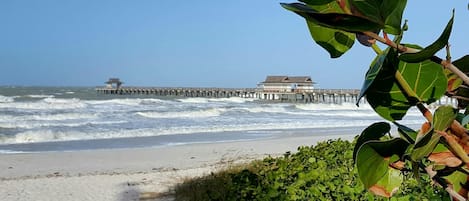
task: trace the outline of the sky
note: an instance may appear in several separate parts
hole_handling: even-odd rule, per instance
[[[118,77],[128,86],[183,87],[254,87],[268,75],[309,76],[317,83],[316,88],[340,89],[360,89],[366,72],[375,55],[373,51],[356,42],[351,50],[339,59],[331,59],[328,53],[313,42],[303,18],[283,9],[278,3],[291,1],[246,0],[226,1],[213,0],[191,1],[148,0],[98,0],[1,0],[0,8],[0,86],[100,86],[111,77]],[[405,33],[403,42],[427,46],[437,38],[450,18],[452,8],[456,9],[455,21],[451,40],[451,54],[455,60],[469,53],[469,19],[468,2],[464,0],[434,1],[408,0],[404,18],[409,20],[409,30]],[[443,58],[445,53],[438,53]]]

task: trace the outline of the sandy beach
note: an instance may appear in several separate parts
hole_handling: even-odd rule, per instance
[[[219,143],[194,144],[152,148],[121,149],[63,152],[54,152],[7,154],[0,155],[0,200],[8,201],[13,200],[107,200],[111,201],[138,200],[155,200],[149,199],[160,193],[164,194],[168,192],[177,184],[188,178],[205,175],[224,167],[234,164],[261,158],[270,155],[277,155],[296,150],[298,146],[304,145],[308,146],[331,138],[331,136],[313,136],[309,137],[292,137],[262,140]],[[354,135],[333,135],[333,138],[352,139]],[[157,200],[172,200],[170,195]]]

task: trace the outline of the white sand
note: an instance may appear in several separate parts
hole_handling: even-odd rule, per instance
[[[0,154],[0,200],[4,201],[17,200],[35,200],[54,201],[73,200],[82,201],[86,200],[115,201],[137,200],[146,196],[154,197],[155,193],[164,193],[169,191],[172,187],[186,178],[204,175],[230,164],[261,158],[267,155],[275,155],[282,154],[288,151],[296,151],[297,147],[303,145],[309,146],[321,141],[332,138],[352,139],[353,135],[347,136],[295,137],[257,141],[186,145],[156,148],[105,150],[66,152],[58,152],[23,154]],[[159,200],[171,200],[170,197]]]

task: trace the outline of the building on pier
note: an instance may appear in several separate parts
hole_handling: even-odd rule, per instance
[[[116,88],[114,89],[120,89],[122,84],[124,83],[122,82],[121,82],[119,78],[109,78],[109,79],[106,83],[105,81],[106,87],[106,88],[111,89]],[[115,84],[115,87],[114,86]]]
[[[257,85],[258,91],[267,92],[274,92],[278,93],[287,92],[293,92],[304,93],[311,92],[315,89],[313,85],[316,83],[312,81],[311,77],[307,76],[267,76],[265,80]]]
[[[314,87],[315,82],[313,82],[310,76],[267,76],[265,80],[257,85],[258,97],[260,99],[268,100],[291,101],[295,102],[300,101],[305,99],[305,94],[313,93]]]

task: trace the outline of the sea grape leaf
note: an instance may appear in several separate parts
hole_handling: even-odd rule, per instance
[[[370,146],[381,156],[387,158],[391,157],[391,156],[395,155],[399,158],[403,156],[407,148],[410,144],[404,140],[400,138],[393,138],[393,139],[385,141],[379,141],[375,140],[366,142]],[[394,162],[396,161],[391,161]]]
[[[367,189],[375,184],[386,174],[388,170],[388,166],[390,162],[376,152],[368,143],[364,144],[359,148],[356,161],[357,167],[358,172],[360,179]]]
[[[343,31],[356,33],[357,32],[374,31],[382,29],[384,25],[374,21],[367,19],[363,17],[353,15],[341,13],[321,13],[314,9],[304,4],[298,3],[292,3],[288,4],[284,3],[281,3],[281,6],[303,17],[308,21],[311,21],[322,26],[334,29],[338,29]]]
[[[421,100],[428,104],[432,103],[439,99],[443,96],[446,91],[447,79],[442,68],[437,64],[428,60],[418,63],[413,63],[399,62],[399,71],[403,76],[407,83],[411,86],[413,90]]]
[[[323,5],[333,2],[337,1],[335,0],[299,0],[299,1],[307,4],[308,5]]]
[[[352,10],[356,15],[363,16],[370,20],[378,22],[384,25],[384,31],[391,34],[397,35],[401,34],[401,29],[402,15],[406,6],[407,0],[351,0]]]
[[[398,35],[402,33],[401,26],[402,20],[402,16],[406,6],[407,2],[407,0],[384,0],[381,6],[381,9],[384,14],[382,16],[386,16],[384,20],[385,28],[384,26],[384,31],[391,34]]]
[[[469,71],[469,55],[465,55],[465,56],[455,61],[453,61],[453,65],[454,65],[463,72],[468,73]]]
[[[399,188],[403,181],[403,175],[402,177],[401,171],[391,168],[389,168],[387,173],[375,184],[368,189],[373,193],[373,194],[389,198],[395,193],[397,192]]]
[[[353,8],[355,14],[358,14],[363,15],[368,18],[378,21],[381,20],[381,14],[380,10],[381,4],[382,1],[374,0],[352,0],[348,2],[350,2]],[[359,13],[356,12],[358,11]]]
[[[417,162],[424,157],[428,156],[431,152],[433,152],[435,148],[439,142],[441,136],[440,135],[435,133],[433,128],[424,133],[423,132],[423,136],[417,138],[415,143],[414,148],[410,156],[411,160],[415,162]]]
[[[463,83],[462,79],[457,75],[451,71],[447,69],[444,69],[444,72],[448,80],[448,84],[447,89],[448,92],[452,92],[458,89]]]
[[[443,177],[447,181],[452,185],[453,190],[454,190],[459,193],[467,191],[464,189],[464,185],[467,184],[468,179],[468,175],[465,174],[465,173],[458,171],[454,171],[453,173],[447,176]]]
[[[343,31],[322,26],[315,22],[306,20],[310,33],[314,41],[319,45],[329,52],[331,58],[338,58],[346,52],[353,46],[355,39],[355,34]],[[336,12],[341,12],[340,8],[336,1],[325,5],[313,6],[309,6],[315,9],[319,12],[323,13]]]
[[[408,84],[418,97],[408,97],[406,93],[402,90],[401,86],[397,81],[392,71],[384,69],[389,69],[392,67],[383,68],[367,91],[366,97],[369,103],[376,112],[382,117],[390,121],[401,120],[411,106],[415,106],[418,99],[428,104],[433,103],[446,93],[447,80],[442,68],[437,64],[428,60],[418,63],[407,63],[402,61],[398,61],[398,70],[407,84]],[[389,51],[387,58],[394,57],[395,51]]]
[[[414,144],[417,137],[417,132],[414,130],[408,127],[403,125],[396,122],[393,123],[398,127],[398,131],[401,137],[409,143],[412,144]]]
[[[434,151],[428,156],[428,160],[433,162],[436,166],[455,167],[457,167],[461,165],[462,163],[462,161],[457,157],[448,149],[446,148],[444,151],[440,150],[438,150],[438,152],[436,147]],[[445,172],[446,174],[448,170],[445,170]]]
[[[373,140],[378,140],[389,132],[391,128],[389,123],[385,122],[376,122],[364,129],[358,138],[353,151],[353,158],[355,162],[357,152],[360,146],[364,144],[365,142]]]
[[[387,66],[391,66],[391,68],[387,68],[388,71],[394,71],[392,72],[386,72],[385,74],[394,74],[395,70],[393,67],[395,60],[392,64],[388,64],[390,63],[392,59],[391,57],[387,58],[388,56],[388,52],[392,50],[388,47],[383,53],[376,56],[366,74],[364,82],[357,100],[357,107],[359,103],[361,98],[365,96],[367,94],[368,90],[372,85],[376,79],[379,74],[383,75],[384,73],[385,72],[381,72],[381,70],[385,65]]]
[[[356,163],[359,177],[365,187],[375,193],[378,192],[386,192],[379,195],[387,195],[391,196],[394,191],[402,183],[402,175],[395,172],[393,168],[388,165],[391,163],[396,162],[394,156],[402,156],[407,148],[408,143],[400,138],[396,138],[388,141],[369,141],[365,143],[358,149]]]
[[[445,105],[447,106],[441,106],[436,109],[434,114],[433,121],[433,128],[436,130],[440,131],[444,131],[451,126],[452,123],[455,119],[457,115],[457,110],[451,106]]]
[[[461,125],[466,126],[469,122],[469,115],[465,116],[461,121]]]
[[[449,38],[451,34],[454,18],[454,11],[453,9],[453,14],[445,28],[443,32],[436,41],[422,50],[416,53],[406,53],[399,56],[399,59],[406,62],[412,63],[416,63],[421,62],[430,58],[435,55],[435,53],[445,47],[448,43]]]

